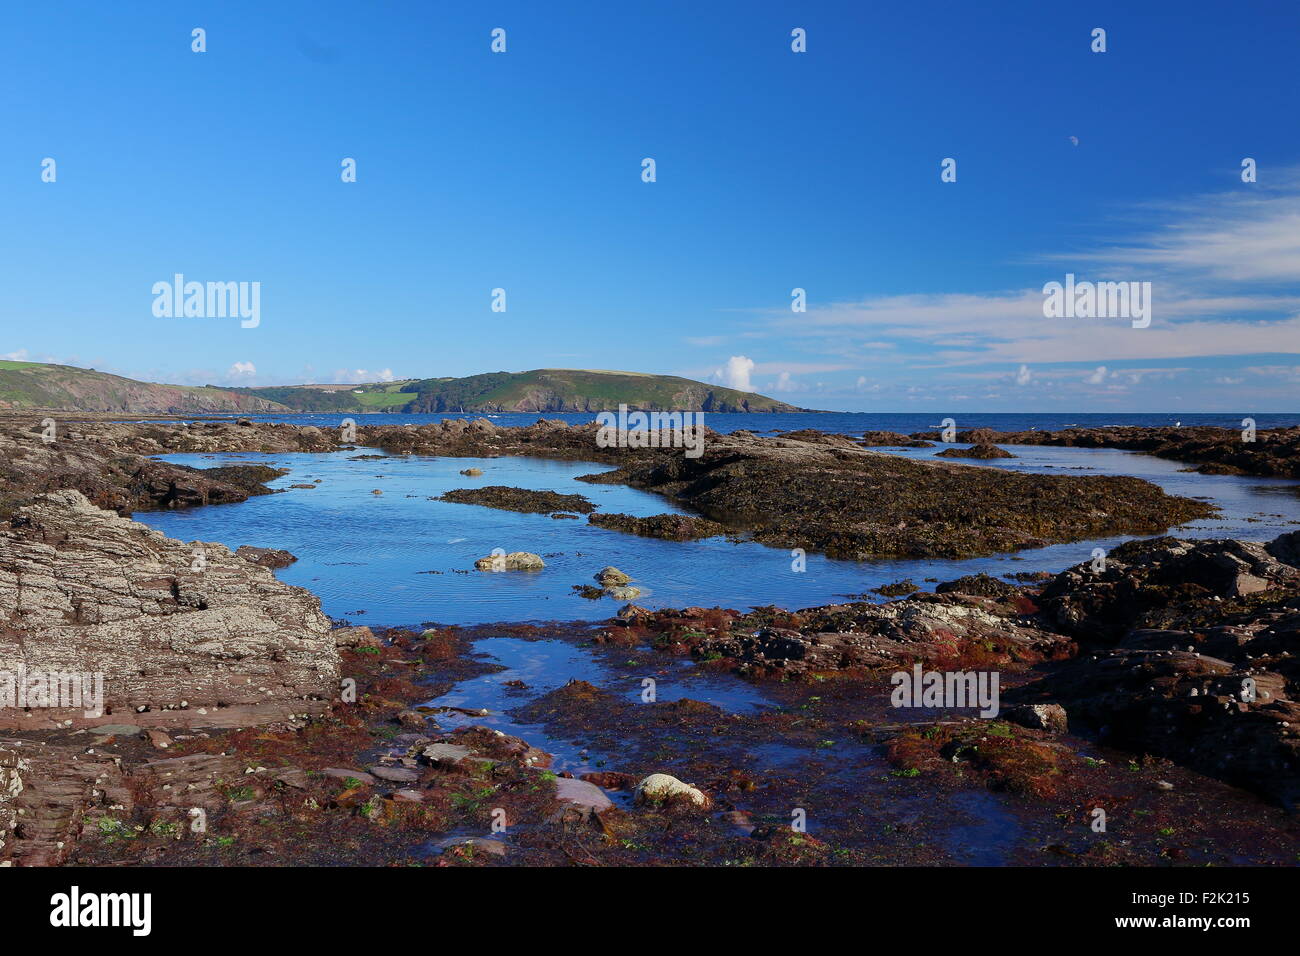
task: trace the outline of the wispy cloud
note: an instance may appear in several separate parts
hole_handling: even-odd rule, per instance
[[[354,369],[344,369],[335,370],[331,384],[358,384],[380,382],[390,382],[395,380],[394,372],[388,367],[380,371],[372,371],[360,368]]]
[[[1158,222],[1139,233],[1135,239],[1077,253],[1054,253],[1043,258],[1065,263],[1090,263],[1150,271],[1169,276],[1179,276],[1191,281],[1296,283],[1300,278],[1300,174],[1295,170],[1284,170],[1271,176],[1276,185],[1255,184],[1235,191],[1202,195],[1186,201],[1143,205],[1139,210]]]
[[[793,323],[787,313],[772,311],[770,321],[782,334],[879,362],[882,343],[900,351],[914,367],[930,369],[975,364],[1029,365],[1066,362],[1110,363],[1287,353],[1300,349],[1300,182],[1292,176],[1275,190],[1218,194],[1182,203],[1142,207],[1147,225],[1121,243],[1108,243],[1081,252],[1044,254],[1035,260],[1053,267],[1044,270],[1043,282],[1060,281],[1067,271],[1093,280],[1150,281],[1153,288],[1153,320],[1150,328],[1134,329],[1126,319],[1045,319],[1042,286],[1001,291],[877,296],[812,308]]]

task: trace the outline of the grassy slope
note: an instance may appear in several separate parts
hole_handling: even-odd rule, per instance
[[[455,411],[462,407],[467,411],[558,411],[581,412],[618,409],[619,403],[644,410],[793,411],[797,408],[766,397],[676,377],[625,372],[587,370],[543,369],[517,373],[489,373],[458,379],[426,379],[403,386],[404,390],[413,394],[414,401],[409,410],[430,411]]]
[[[762,396],[676,377],[616,371],[544,369],[518,373],[496,372],[460,378],[435,378],[349,386],[286,386],[226,389],[146,383],[88,369],[14,361],[0,361],[0,407],[55,409],[116,413],[291,412],[465,411],[588,412],[617,409],[620,404],[641,410],[796,411],[795,407]]]
[[[207,386],[183,386],[147,383],[89,369],[27,362],[0,361],[0,407],[103,412],[124,414],[283,411],[281,407],[260,397]]]

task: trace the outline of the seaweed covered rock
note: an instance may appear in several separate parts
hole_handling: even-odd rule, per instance
[[[1194,615],[1198,607],[1217,614],[1219,609],[1209,606],[1227,599],[1239,599],[1277,586],[1300,587],[1300,568],[1276,555],[1296,560],[1293,532],[1267,545],[1237,540],[1186,540],[1170,537],[1127,542],[1106,555],[1103,563],[1084,562],[1057,575],[1043,590],[1038,600],[1044,614],[1055,627],[1095,643],[1115,643],[1133,627],[1171,627],[1181,613]]]
[[[935,588],[935,592],[940,594],[951,593],[961,593],[989,597],[1002,601],[1011,601],[1021,590],[1009,583],[981,572],[973,575],[968,575],[951,581],[939,583]]]
[[[949,448],[937,453],[937,457],[954,458],[989,459],[995,459],[1016,458],[1013,454],[995,445],[986,442],[976,444],[963,448],[957,447]]]
[[[802,440],[793,433],[772,440],[721,435],[709,440],[700,458],[660,454],[627,461],[620,468],[586,479],[603,483],[622,483],[661,494],[709,519],[749,532],[755,540],[776,547],[820,551],[832,557],[861,560],[883,557],[973,557],[1066,541],[1128,533],[1158,533],[1173,525],[1211,514],[1215,509],[1203,502],[1169,495],[1152,483],[1131,477],[1042,475],[910,459],[866,450],[852,443]]]
[[[1060,667],[1053,675],[1012,695],[1064,705],[1073,723],[1086,724],[1108,745],[1162,756],[1292,806],[1300,799],[1300,704],[1291,699],[1286,679],[1263,667],[1230,662],[1189,651],[1157,651],[1122,648],[1085,656]]]
[[[465,504],[472,504],[524,513],[545,513],[565,511],[589,514],[596,507],[582,495],[533,490],[497,485],[491,485],[480,488],[450,490],[436,500]]]
[[[640,536],[680,541],[695,540],[724,534],[726,530],[722,524],[695,516],[675,514],[663,514],[646,517],[637,517],[620,513],[589,515],[588,522],[594,526]]]
[[[274,569],[281,569],[289,566],[297,561],[297,557],[286,550],[252,546],[248,545],[242,545],[236,549],[236,555],[251,563],[264,567]]]
[[[958,667],[966,665],[1024,667],[1037,662],[1065,657],[1075,648],[1070,638],[1038,628],[1033,623],[993,612],[957,596],[918,595],[885,604],[862,602],[813,608],[794,613],[762,608],[736,619],[724,611],[662,611],[640,617],[635,623],[664,636],[659,645],[679,646],[699,656],[728,658],[742,674],[794,677],[846,669],[881,670],[921,661]]]

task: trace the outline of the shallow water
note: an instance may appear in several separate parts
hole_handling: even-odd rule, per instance
[[[1127,538],[1098,539],[973,560],[849,562],[808,554],[806,572],[795,573],[788,551],[720,538],[684,543],[637,537],[590,526],[585,522],[428,500],[450,489],[498,484],[582,494],[604,511],[644,515],[680,511],[658,495],[624,487],[575,482],[574,477],[608,469],[607,465],[525,458],[474,459],[394,456],[362,461],[348,460],[359,451],[322,454],[167,455],[165,460],[200,467],[239,463],[262,463],[291,469],[273,488],[321,480],[313,490],[296,489],[235,504],[178,511],[139,513],[137,519],[178,539],[287,548],[300,560],[277,574],[284,581],[313,590],[328,615],[370,625],[463,624],[536,620],[598,620],[610,617],[620,605],[607,597],[594,602],[576,595],[571,586],[591,583],[598,569],[613,564],[631,575],[643,594],[635,602],[647,607],[722,606],[740,609],[767,604],[798,608],[840,601],[905,578],[921,587],[980,571],[1000,576],[1021,571],[1056,571],[1089,559],[1095,546],[1109,550]],[[1047,474],[1127,474],[1150,479],[1171,493],[1208,498],[1223,509],[1222,514],[1175,530],[1179,535],[1267,540],[1300,526],[1300,484],[1289,480],[1191,474],[1179,463],[1125,451],[1023,446],[1009,448],[1018,458],[992,461],[988,465]],[[542,554],[548,567],[540,572],[480,572],[472,564],[497,548]],[[911,458],[931,457],[943,447],[887,450]],[[473,466],[485,470],[473,479],[457,473]]]
[[[644,665],[630,673],[621,673],[583,648],[562,640],[532,640],[510,637],[490,637],[475,641],[474,651],[503,666],[504,670],[463,681],[446,694],[425,703],[431,707],[458,707],[489,712],[485,716],[448,712],[437,714],[434,719],[444,731],[474,725],[486,726],[524,739],[554,756],[553,770],[578,774],[613,767],[608,755],[591,750],[585,742],[560,739],[546,732],[541,725],[520,721],[510,711],[573,680],[585,681],[632,702],[641,700]],[[688,661],[668,659],[662,667],[655,668],[655,700],[664,703],[686,698],[713,704],[730,713],[751,713],[773,705],[756,687],[730,674],[713,674],[700,670]],[[507,685],[510,681],[523,681],[525,689]]]

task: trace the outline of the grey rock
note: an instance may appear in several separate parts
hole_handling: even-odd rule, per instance
[[[1061,705],[1052,703],[1021,705],[1002,710],[1000,716],[1004,719],[1029,728],[1043,730],[1056,734],[1067,732],[1068,726],[1067,712]]]
[[[601,788],[590,782],[574,778],[561,778],[555,780],[557,800],[599,812],[612,808],[614,804]]]
[[[502,555],[494,555],[479,559],[475,563],[475,568],[484,571],[539,570],[545,568],[545,563],[540,556],[529,552],[517,551]]]
[[[421,750],[421,756],[430,763],[437,765],[454,764],[463,759],[470,757],[474,752],[468,748],[459,745],[444,743],[433,743]]]
[[[361,783],[369,785],[373,785],[377,782],[376,778],[370,774],[364,771],[341,768],[327,768],[321,772],[326,776],[341,780],[355,779]]]
[[[15,521],[0,530],[0,620],[0,670],[102,672],[105,713],[132,714],[138,724],[162,727],[244,727],[325,711],[338,689],[338,660],[328,621],[311,593],[279,582],[270,570],[247,562],[220,544],[204,543],[202,570],[193,569],[196,543],[183,543],[90,503],[79,491],[65,490],[42,495],[16,512]],[[0,730],[93,725],[83,708],[0,709]]]
[[[410,783],[418,781],[420,775],[417,771],[403,767],[395,767],[376,765],[368,768],[371,775],[382,780],[401,783]]]
[[[609,587],[628,584],[631,580],[630,576],[613,566],[607,566],[593,576],[602,586]]]

